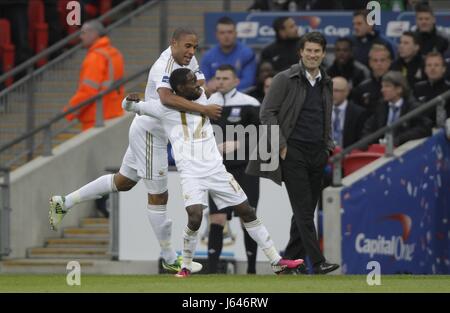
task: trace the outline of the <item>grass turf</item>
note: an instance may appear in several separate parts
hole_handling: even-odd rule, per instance
[[[359,275],[337,276],[288,276],[258,275],[254,276],[246,275],[194,275],[186,279],[178,279],[171,275],[149,275],[145,276],[127,275],[118,276],[106,275],[81,275],[81,286],[67,286],[65,275],[32,275],[0,274],[0,292],[160,292],[164,293],[179,292],[234,292],[243,293],[276,292],[290,293],[305,292],[446,292],[450,292],[450,276],[386,275],[381,276],[381,286],[368,286],[366,282],[366,276]]]

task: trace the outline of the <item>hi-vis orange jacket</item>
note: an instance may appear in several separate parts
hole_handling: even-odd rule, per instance
[[[89,48],[86,56],[82,64],[77,92],[71,99],[66,109],[77,105],[87,99],[110,87],[114,81],[122,78],[124,74],[124,63],[122,55],[117,49],[112,46],[108,37],[105,36],[100,38]],[[102,98],[104,120],[123,115],[123,110],[121,107],[121,102],[124,97],[124,88],[122,87],[109,93]],[[74,114],[70,114],[66,117],[70,121],[77,117],[82,124],[84,130],[94,126],[96,114],[96,104],[93,103],[86,106]]]

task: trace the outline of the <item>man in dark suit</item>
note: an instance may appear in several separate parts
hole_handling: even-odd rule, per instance
[[[382,77],[382,93],[384,102],[378,106],[373,116],[368,119],[364,126],[363,133],[363,137],[369,135],[379,129],[392,124],[404,115],[418,107],[418,104],[410,94],[406,79],[400,72],[390,71]],[[431,121],[424,113],[423,115],[405,122],[394,130],[394,145],[398,146],[410,140],[422,138],[431,135]]]
[[[332,120],[333,140],[336,146],[344,148],[354,143],[360,139],[362,134],[362,129],[364,121],[364,117],[365,109],[354,104],[349,100],[347,100],[350,90],[348,82],[344,77],[337,76],[332,79],[333,83],[333,104],[334,106],[332,116]]]
[[[284,180],[293,211],[293,216],[291,220],[290,239],[285,250],[286,257],[297,256],[308,256],[312,264],[314,273],[325,274],[337,269],[340,265],[328,263],[320,250],[314,219],[314,212],[317,205],[322,184],[324,169],[334,145],[331,136],[332,90],[332,81],[320,66],[325,56],[326,39],[320,32],[311,32],[305,34],[300,41],[299,50],[301,61],[275,76],[263,102],[260,113],[261,124],[271,126],[279,131],[278,138],[272,138],[272,128],[268,127],[269,131],[261,136],[260,142],[266,137],[273,149],[270,162],[275,164],[270,170],[266,168],[261,156],[256,160],[251,159],[247,168],[247,173],[271,179],[280,185]],[[275,147],[271,145],[278,140],[279,145]]]

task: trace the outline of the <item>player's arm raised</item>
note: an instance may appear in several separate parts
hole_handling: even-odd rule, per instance
[[[220,118],[222,111],[222,107],[216,104],[202,105],[185,99],[175,94],[174,94],[172,90],[168,88],[160,87],[158,90],[161,102],[165,105],[181,111],[197,112],[203,114],[212,119],[216,119]]]

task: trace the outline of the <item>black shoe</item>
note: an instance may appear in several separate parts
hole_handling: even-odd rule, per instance
[[[314,273],[317,274],[326,274],[331,272],[339,268],[339,265],[337,264],[333,264],[325,262],[323,262],[318,265],[314,266]]]

